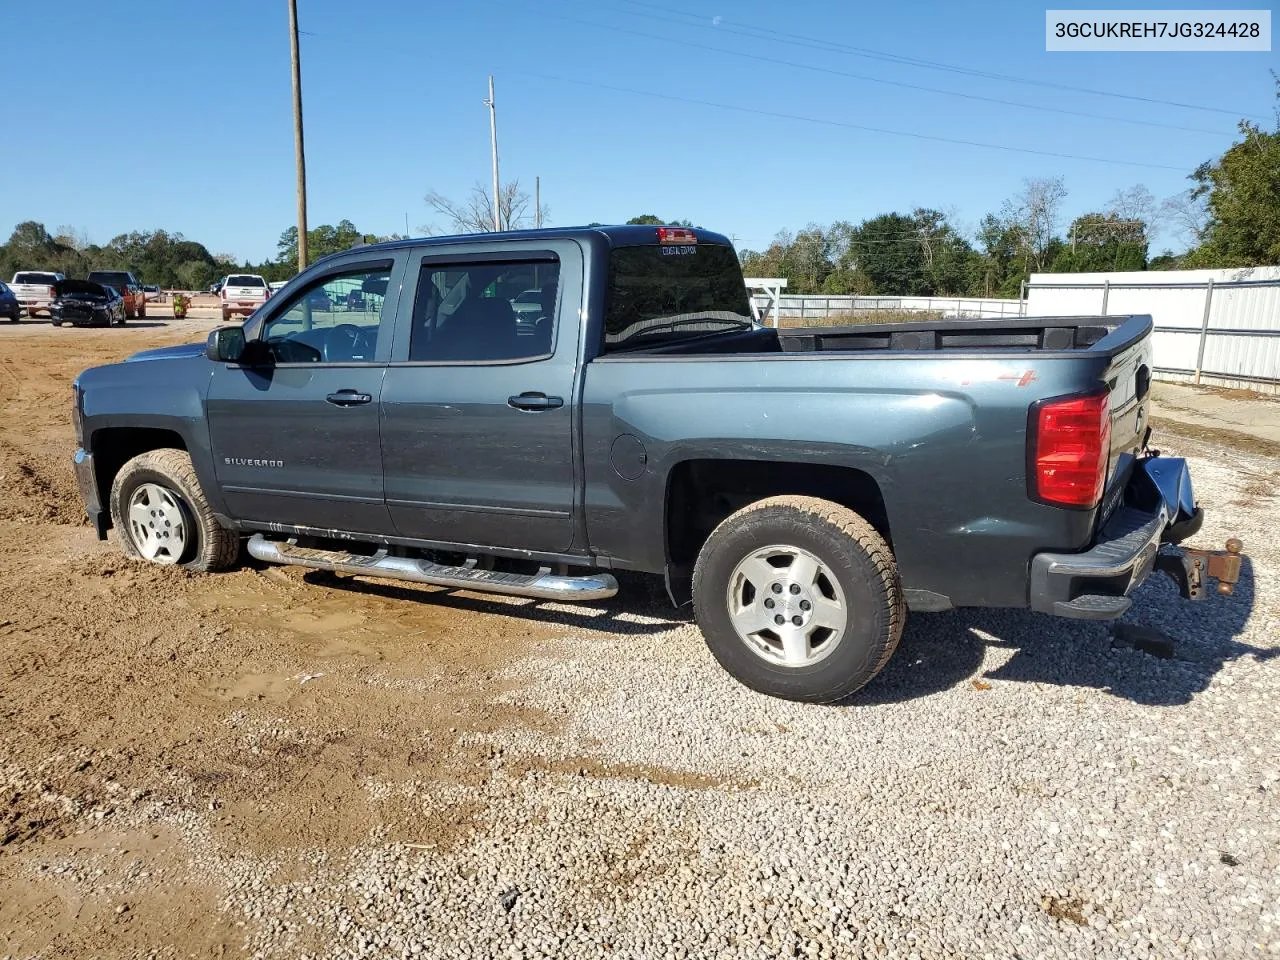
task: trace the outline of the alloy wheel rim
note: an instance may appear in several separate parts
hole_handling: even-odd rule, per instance
[[[833,652],[845,634],[850,612],[844,593],[834,573],[820,558],[808,551],[792,545],[771,545],[751,552],[736,565],[729,579],[726,601],[730,621],[739,637],[754,654],[773,664],[791,668],[807,667],[823,660]]]
[[[186,549],[188,530],[187,516],[180,499],[175,493],[154,483],[145,483],[136,488],[130,497],[127,514],[132,538],[139,551],[146,559],[159,564],[169,565],[178,563]]]

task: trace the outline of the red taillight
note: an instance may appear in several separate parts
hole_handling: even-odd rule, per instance
[[[57,296],[56,291],[56,287],[50,286],[48,289],[49,297],[54,298]]]
[[[1110,447],[1110,422],[1108,393],[1096,394],[1043,401],[1031,409],[1028,468],[1028,484],[1031,497],[1042,502],[1059,506],[1092,508],[1100,501],[1106,479]]]
[[[227,293],[225,285],[224,287],[220,288],[219,293],[220,298],[224,301],[227,297]]]

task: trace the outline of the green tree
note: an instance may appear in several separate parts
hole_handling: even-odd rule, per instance
[[[1019,296],[1022,279],[1026,279],[1026,273],[1020,261],[1022,241],[1018,227],[995,214],[987,214],[980,223],[977,233],[977,240],[981,250],[972,275],[970,291],[979,296]]]
[[[1236,267],[1280,263],[1280,129],[1268,133],[1250,122],[1241,122],[1239,127],[1242,138],[1214,162],[1202,164],[1191,176],[1196,185],[1192,191],[1193,197],[1206,197],[1209,216],[1204,242],[1188,258],[1189,265],[1201,267]]]
[[[652,214],[645,214],[634,217],[626,221],[626,225],[660,225],[677,226],[691,228],[695,226],[689,219],[667,220],[662,219]]]
[[[308,259],[312,263],[323,257],[349,249],[357,244],[378,242],[386,238],[362,232],[349,219],[343,219],[336,225],[323,224],[307,231]],[[255,271],[276,280],[287,279],[297,273],[297,226],[291,226],[280,234],[277,244],[277,255],[274,261],[253,267]]]
[[[899,213],[885,213],[863,221],[854,231],[849,240],[849,252],[843,265],[848,266],[856,265],[857,271],[868,277],[876,294],[907,295],[923,295],[929,292],[929,282],[916,221],[912,217]]]
[[[1116,211],[1087,213],[1075,219],[1070,226],[1067,239],[1049,266],[1050,272],[1079,272],[1140,271],[1146,269],[1148,246],[1147,225],[1143,220],[1122,218]]]

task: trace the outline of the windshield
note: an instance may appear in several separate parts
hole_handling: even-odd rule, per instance
[[[266,287],[266,282],[262,277],[253,275],[235,275],[227,278],[226,283],[227,286],[245,287]]]
[[[603,351],[607,352],[695,336],[748,329],[753,325],[748,296],[737,257],[730,247],[714,244],[679,245],[654,245],[617,248],[610,252],[608,297]]]
[[[97,283],[110,285],[114,287],[121,288],[130,283],[129,275],[125,272],[111,272],[107,271],[97,272],[90,272],[88,279]]]
[[[57,276],[51,273],[33,272],[20,272],[15,275],[12,282],[18,284],[43,284],[50,285],[56,282]]]

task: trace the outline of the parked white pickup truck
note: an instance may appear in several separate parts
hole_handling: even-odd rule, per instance
[[[28,316],[34,317],[37,311],[50,312],[52,301],[56,298],[55,284],[65,278],[62,273],[38,271],[20,271],[15,273],[9,286]]]
[[[223,322],[227,321],[235,315],[249,316],[269,298],[271,292],[265,279],[258,275],[234,274],[227,277],[220,291],[221,310]]]

